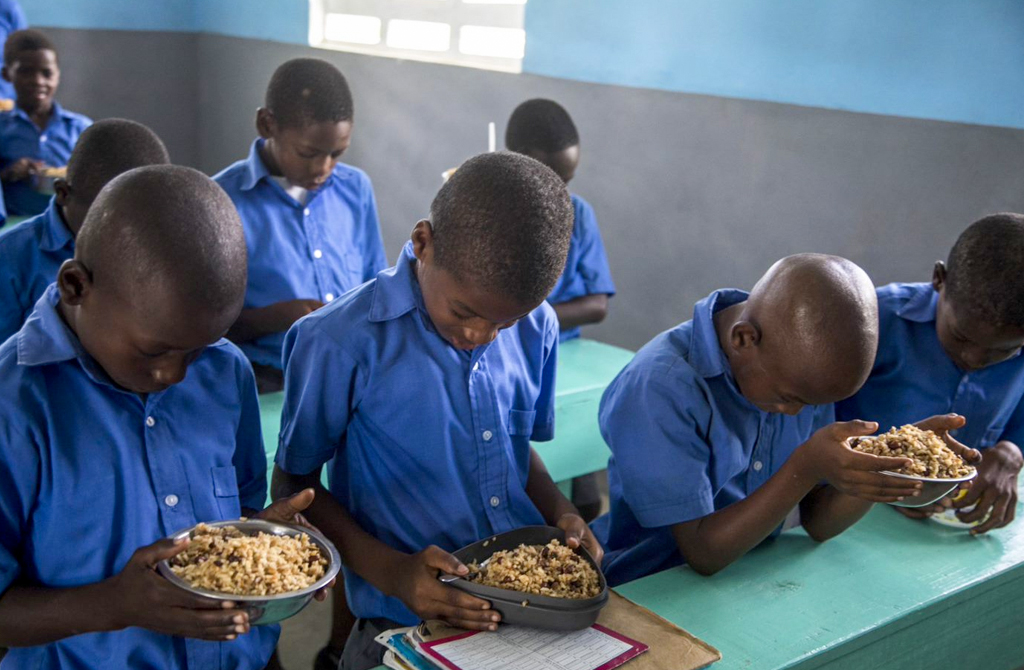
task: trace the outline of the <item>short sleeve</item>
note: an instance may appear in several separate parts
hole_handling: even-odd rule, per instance
[[[1024,451],[1024,394],[1008,420],[1003,432],[999,437],[999,441],[1008,441],[1014,443]]]
[[[33,507],[38,497],[40,476],[40,458],[37,444],[13,425],[9,417],[0,417],[0,595],[21,575],[21,565],[19,559],[22,553]]]
[[[236,436],[236,444],[233,460],[238,482],[240,503],[242,507],[257,510],[263,509],[267,499],[267,465],[262,434],[260,411],[255,381],[251,367],[243,361],[239,353],[238,379],[240,387],[239,392],[241,400],[241,414]]]
[[[714,496],[710,473],[711,451],[704,428],[710,424],[711,410],[704,391],[696,383],[672,379],[663,374],[651,374],[632,363],[609,387],[602,398],[599,414],[601,432],[613,454],[613,466],[620,481],[624,500],[641,525],[648,528],[668,526],[704,517],[714,512]]]
[[[363,260],[364,266],[363,281],[368,281],[373,278],[381,271],[388,267],[383,244],[377,206],[372,185],[368,177],[364,177],[364,201],[362,227],[363,241]]]
[[[605,249],[593,208],[584,201],[580,200],[577,209],[578,220],[577,225],[581,227],[579,253],[576,271],[582,278],[586,295],[601,294],[614,295],[616,290],[608,263]]]
[[[319,318],[308,317],[296,323],[286,334],[283,350],[285,370],[285,394],[276,464],[286,472],[296,475],[305,475],[314,472],[333,457],[338,449],[343,448],[345,435],[353,406],[358,369],[354,361],[335,340],[321,330]]]
[[[531,441],[548,441],[554,439],[555,419],[555,408],[556,378],[558,347],[559,342],[557,324],[557,320],[551,318],[551,322],[545,333],[545,343],[544,348],[545,354],[542,372],[540,393],[535,407],[536,416]]]

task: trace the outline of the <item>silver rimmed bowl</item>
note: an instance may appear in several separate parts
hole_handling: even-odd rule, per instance
[[[971,473],[958,478],[933,478],[904,474],[889,471],[885,471],[881,473],[892,477],[921,482],[922,486],[918,495],[906,498],[902,501],[888,503],[894,506],[912,508],[923,507],[934,503],[951,493],[963,483],[973,480],[977,475],[977,469],[972,467]]]
[[[193,594],[214,600],[234,602],[249,612],[250,625],[266,625],[280,622],[297,614],[309,604],[316,592],[328,585],[339,573],[341,566],[340,556],[335,546],[320,533],[312,529],[262,520],[252,519],[206,523],[211,527],[218,528],[232,526],[247,535],[255,535],[260,532],[276,535],[296,537],[306,533],[328,561],[324,576],[312,585],[301,590],[268,596],[250,596],[211,591],[194,587],[176,575],[165,560],[157,565],[158,572],[171,583]],[[190,536],[195,527],[171,535],[169,539],[176,540]]]

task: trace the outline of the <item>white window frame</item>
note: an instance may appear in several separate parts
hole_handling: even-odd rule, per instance
[[[501,28],[523,29],[526,0],[476,0],[476,2],[463,0],[309,0],[310,17],[309,42],[311,46],[333,50],[518,73],[522,71],[522,59],[463,54],[459,49],[460,28],[467,25]],[[451,26],[449,48],[445,51],[426,51],[394,48],[387,45],[388,22],[394,19],[445,23]],[[381,20],[380,43],[372,45],[331,41],[324,38],[324,28],[328,12],[377,17]]]

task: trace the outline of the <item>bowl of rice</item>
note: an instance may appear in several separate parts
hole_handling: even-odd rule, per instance
[[[457,588],[489,601],[505,623],[555,630],[576,630],[588,627],[594,623],[609,597],[607,585],[600,567],[583,547],[574,550],[565,545],[565,534],[561,529],[544,526],[529,526],[481,540],[453,553],[471,570],[467,576],[442,575],[441,580]]]
[[[906,425],[899,428],[892,427],[887,433],[851,440],[851,446],[854,450],[877,456],[910,458],[913,462],[908,466],[897,471],[884,471],[889,476],[922,482],[922,488],[917,496],[889,504],[902,507],[921,507],[933,504],[976,476],[978,472],[948,447],[940,436],[930,430],[924,430],[912,425]]]
[[[315,594],[337,576],[341,565],[340,555],[332,543],[315,530],[262,520],[243,520],[203,523],[170,536],[173,541],[188,536],[191,541],[186,549],[170,559],[159,563],[157,569],[161,575],[180,588],[208,599],[234,602],[250,612],[250,625],[264,625],[280,622],[297,614],[310,602]]]

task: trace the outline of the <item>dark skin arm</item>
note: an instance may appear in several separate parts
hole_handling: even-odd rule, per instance
[[[730,564],[763,541],[783,522],[788,515],[822,480],[826,480],[839,490],[872,501],[888,502],[915,495],[920,484],[885,476],[876,471],[899,468],[908,463],[907,459],[877,457],[855,452],[846,444],[849,438],[873,433],[878,424],[855,421],[832,424],[817,431],[809,440],[799,447],[776,474],[747,498],[702,518],[674,525],[672,531],[680,551],[694,570],[703,575],[711,575]],[[821,527],[822,522],[811,522],[816,532],[821,528],[823,534],[830,529]]]
[[[590,294],[565,302],[552,305],[558,318],[560,330],[567,330],[579,326],[599,323],[606,318],[608,310],[608,294]]]
[[[840,534],[854,524],[870,510],[873,502],[845,494],[830,486],[818,486],[800,502],[801,525],[810,537],[817,542],[823,542]]]
[[[264,336],[287,331],[296,321],[324,305],[321,301],[312,299],[299,299],[274,304],[260,308],[243,309],[238,319],[227,333],[227,338],[236,343],[248,342]]]
[[[494,630],[501,616],[492,610],[489,603],[440,582],[436,577],[441,573],[465,576],[469,569],[450,554],[435,546],[431,546],[415,554],[408,554],[394,549],[367,533],[320,483],[320,470],[304,475],[291,475],[275,465],[272,488],[275,499],[308,488],[314,489],[316,494],[312,504],[305,511],[305,515],[337,546],[345,565],[387,595],[396,597],[423,619],[440,619],[459,627],[475,630]]]
[[[155,570],[156,564],[184,550],[188,541],[174,543],[169,540],[163,540],[137,550],[120,574],[95,584],[71,588],[50,588],[14,584],[0,598],[0,647],[23,647],[43,645],[83,633],[116,631],[131,627],[140,627],[163,634],[217,641],[231,640],[249,630],[247,612],[236,609],[234,603],[223,603],[194,596],[166,581]]]
[[[574,549],[582,544],[599,565],[603,557],[603,549],[573,504],[562,494],[546,469],[539,454],[531,447],[530,468],[526,489],[527,494],[537,507],[548,524],[564,530],[566,534],[566,545]]]
[[[176,543],[162,540],[137,551],[118,575],[91,585],[61,589],[15,584],[0,596],[0,647],[23,647],[43,645],[79,634],[115,631],[130,627],[140,627],[164,634],[218,641],[231,640],[249,631],[248,613],[237,608],[235,603],[215,601],[191,595],[168,582],[155,571],[156,564],[183,551],[188,545],[188,540]],[[313,499],[313,491],[307,489],[290,498],[277,501],[263,511],[244,510],[245,516],[308,526],[301,513]],[[329,585],[314,595],[318,601],[326,598]],[[96,607],[99,602],[108,603],[108,607]]]

